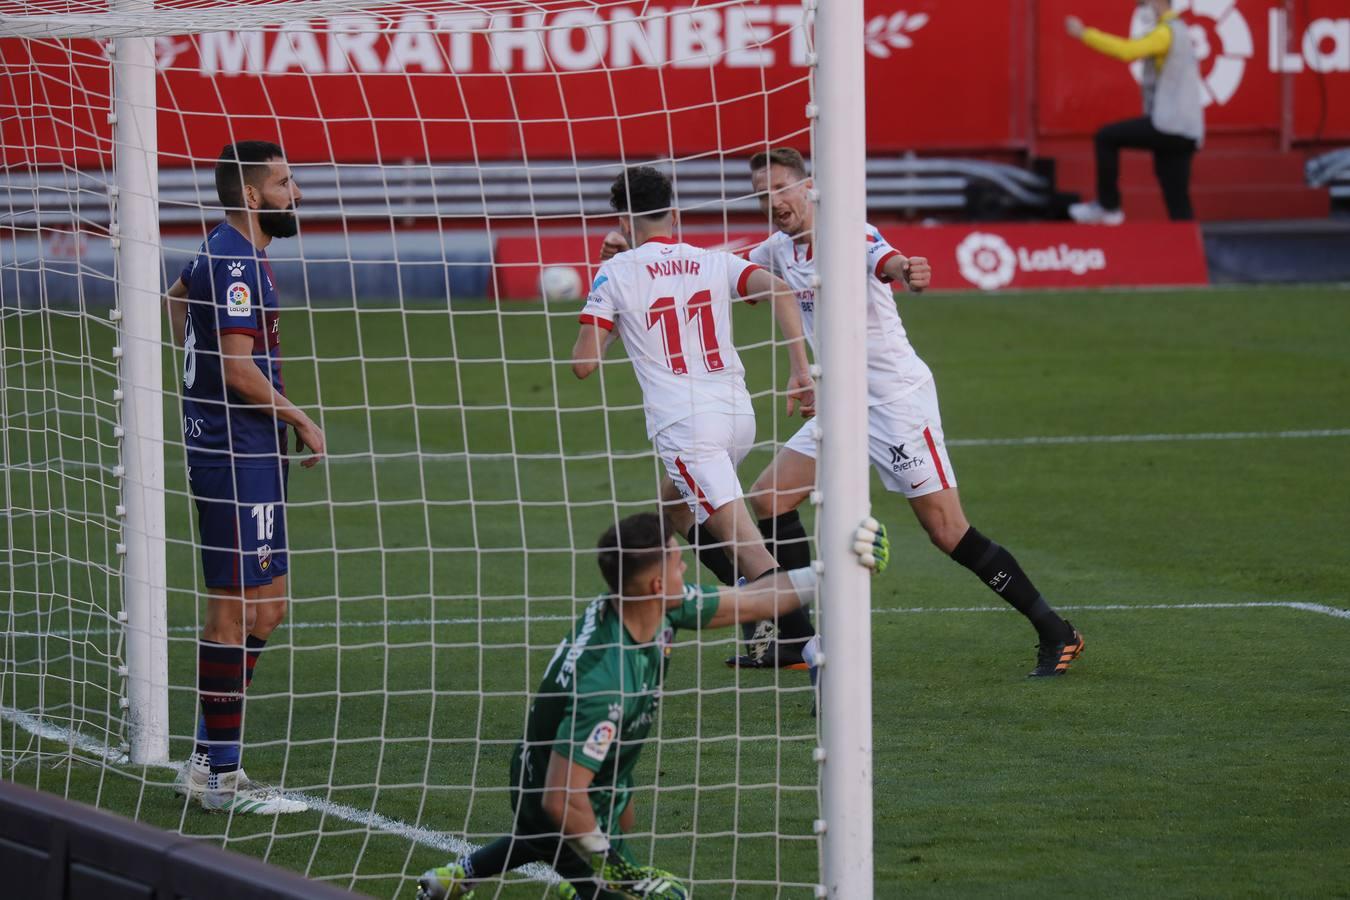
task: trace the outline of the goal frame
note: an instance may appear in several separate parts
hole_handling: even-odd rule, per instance
[[[122,702],[127,709],[129,752],[134,765],[155,765],[169,760],[169,699],[167,610],[165,452],[161,342],[161,250],[158,204],[157,76],[153,39],[146,37],[118,37],[110,46],[112,56],[115,192],[111,200],[110,233],[115,257],[115,302],[113,314],[117,319],[120,394],[122,538],[117,547],[125,554],[122,582],[125,621],[127,690]],[[129,12],[148,7],[146,0],[117,0],[115,10]]]
[[[818,317],[819,468],[813,502],[818,506],[817,539],[823,641],[819,762],[821,875],[818,897],[851,898],[873,895],[873,812],[870,589],[869,575],[852,554],[853,532],[868,510],[866,358],[855,350],[866,341],[865,162],[864,32],[862,0],[803,0],[804,15],[814,17],[813,92],[806,114],[812,125],[820,305]],[[125,690],[131,762],[145,766],[168,761],[168,651],[165,552],[165,497],[160,244],[157,199],[156,71],[153,40],[148,31],[136,36],[117,36],[112,44],[115,189],[111,230],[116,256],[116,301],[112,315],[117,321],[120,390],[119,409],[122,581],[126,645]],[[28,33],[63,31],[68,36],[101,32],[101,25],[50,16],[49,26]],[[153,12],[153,0],[115,0],[113,12],[131,14]]]
[[[862,517],[870,512],[867,449],[866,358],[856,350],[866,346],[866,300],[865,95],[857,86],[864,84],[863,0],[824,0],[815,13],[816,49],[813,98],[807,113],[813,124],[818,286],[817,327],[820,454],[817,469],[817,554],[821,571],[821,623],[825,659],[821,666],[820,769],[823,895],[832,898],[873,897],[873,821],[871,615],[870,576],[852,554],[853,533]]]

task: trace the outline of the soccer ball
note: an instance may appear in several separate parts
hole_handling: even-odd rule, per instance
[[[569,266],[549,266],[542,270],[539,282],[539,293],[545,300],[556,301],[576,301],[582,297],[582,279],[574,268]]]

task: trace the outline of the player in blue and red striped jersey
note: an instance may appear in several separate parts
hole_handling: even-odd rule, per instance
[[[169,311],[175,337],[184,350],[183,422],[190,486],[198,511],[202,562],[208,597],[198,656],[198,684],[201,708],[196,749],[177,784],[178,791],[199,799],[205,808],[264,814],[304,811],[305,805],[249,781],[240,765],[244,696],[268,638],[285,616],[288,593],[288,562],[285,514],[288,474],[286,427],[295,429],[297,453],[309,448],[303,467],[315,466],[324,453],[324,434],[308,415],[286,398],[281,363],[278,296],[266,249],[275,237],[293,237],[299,230],[294,208],[302,196],[280,147],[265,141],[242,141],[224,147],[215,169],[216,190],[227,216],[208,236],[196,257],[169,291]]]

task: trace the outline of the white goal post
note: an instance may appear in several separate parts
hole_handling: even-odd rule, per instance
[[[819,321],[821,453],[817,478],[820,501],[817,552],[824,567],[821,596],[823,639],[827,660],[822,667],[822,815],[824,828],[822,877],[828,897],[873,897],[871,606],[870,578],[851,558],[847,537],[860,512],[870,512],[867,450],[866,355],[855,351],[866,344],[866,284],[863,246],[853,237],[865,230],[865,108],[862,45],[863,3],[824,1],[816,16],[817,69],[813,102],[815,178],[818,191],[819,277],[822,300]]]
[[[112,43],[115,194],[110,197],[111,218],[109,228],[114,254],[121,361],[122,452],[125,567],[123,578],[123,607],[126,613],[127,725],[131,762],[143,765],[163,763],[169,760],[169,707],[165,509],[163,386],[161,343],[161,256],[158,211],[158,132],[154,44],[150,37],[118,37]],[[118,0],[121,12],[148,6],[140,0]]]
[[[379,6],[354,0],[294,0],[231,5],[195,0],[6,4],[0,13],[0,45],[30,42],[47,59],[68,52],[72,61],[64,91],[98,97],[80,81],[92,40],[101,42],[110,70],[105,136],[77,121],[33,128],[43,136],[27,149],[22,123],[5,132],[0,225],[38,257],[35,282],[27,260],[0,255],[5,328],[1,408],[69,390],[38,356],[65,359],[58,329],[32,329],[28,318],[54,308],[51,234],[81,246],[107,240],[111,272],[76,257],[80,352],[106,352],[91,338],[100,315],[115,328],[107,359],[91,359],[93,370],[117,373],[116,394],[86,400],[95,412],[80,426],[117,453],[110,469],[101,455],[78,478],[117,499],[106,520],[112,558],[85,563],[92,574],[121,582],[60,632],[43,604],[71,601],[76,589],[48,591],[15,577],[8,588],[17,661],[0,673],[0,698],[11,734],[17,727],[71,755],[100,753],[100,765],[141,767],[133,777],[143,792],[191,735],[187,721],[170,721],[196,687],[171,665],[175,641],[190,642],[200,614],[173,616],[175,530],[189,506],[170,470],[182,466],[183,444],[164,411],[177,409],[174,371],[166,371],[161,294],[217,216],[210,167],[195,131],[242,138],[302,133],[332,151],[329,159],[292,159],[310,207],[329,229],[303,233],[288,252],[294,273],[282,291],[283,309],[298,306],[309,316],[310,349],[294,358],[314,371],[316,421],[361,415],[350,398],[322,394],[328,364],[358,366],[370,445],[332,464],[368,465],[377,495],[382,463],[414,459],[427,518],[448,515],[428,477],[431,463],[468,467],[468,503],[494,509],[517,502],[521,545],[545,503],[527,497],[522,470],[540,460],[515,430],[517,418],[539,408],[557,418],[557,464],[565,463],[564,416],[578,410],[604,416],[604,448],[581,461],[627,472],[650,455],[641,436],[615,436],[609,418],[633,405],[617,387],[631,372],[609,373],[600,399],[580,404],[556,378],[540,382],[550,401],[541,408],[519,396],[513,364],[561,361],[515,358],[507,348],[517,320],[511,298],[539,285],[539,270],[555,264],[593,272],[599,237],[607,230],[607,185],[621,164],[654,163],[673,174],[688,240],[744,249],[747,233],[769,230],[750,188],[746,160],[783,143],[810,155],[817,194],[819,470],[815,506],[815,553],[822,574],[817,623],[823,635],[821,717],[813,734],[788,746],[817,763],[817,895],[840,898],[873,896],[870,578],[851,553],[853,529],[869,511],[864,357],[866,121],[862,0],[695,3],[667,10],[626,2],[434,2]],[[473,450],[471,405],[461,397],[451,404],[417,400],[419,366],[426,360],[413,351],[420,325],[438,321],[412,298],[428,273],[462,296],[466,278],[486,271],[483,293],[498,306],[464,308],[479,316],[502,310],[495,329],[510,450]],[[405,356],[326,356],[318,338],[328,307],[345,302],[359,333],[370,273],[386,278],[394,312],[401,316]],[[313,520],[328,518],[335,546],[296,551],[331,567],[332,640],[321,649],[342,658],[343,548],[335,514],[323,507],[348,505],[339,475],[320,474],[302,502]],[[99,679],[105,723],[88,735],[88,711],[56,715],[43,706],[44,655],[59,646],[66,679]],[[398,407],[414,419],[415,447],[381,449],[375,415],[385,411],[373,373],[383,363],[404,366],[411,398]],[[380,567],[425,551],[430,629],[438,619],[437,568],[458,546],[385,547],[380,517],[405,501],[374,500],[374,546],[361,546]],[[581,494],[563,499],[569,545],[544,548],[569,561],[577,585],[594,582],[593,534],[573,520],[585,518],[601,501]],[[5,481],[11,493],[30,491],[35,535],[44,505],[24,473],[56,480],[70,479],[71,461],[62,450],[16,460]],[[362,887],[405,872],[347,872],[316,849],[298,865],[311,875]],[[473,468],[505,464],[513,473],[516,495],[475,499]],[[525,647],[535,653],[565,627],[566,614],[536,622],[523,589]],[[462,383],[480,370],[473,348],[452,347],[433,361]],[[388,116],[364,93],[370,84],[401,84],[410,102]],[[55,754],[0,737],[0,777],[26,759]],[[473,570],[502,565],[473,511]],[[388,786],[377,775],[348,785],[329,778],[326,803],[337,809],[338,789],[414,789],[405,779]],[[539,309],[547,338],[567,332],[580,305]],[[348,819],[371,835],[404,834],[371,800],[368,817]],[[650,483],[612,488],[609,506],[657,500]],[[341,265],[347,296],[319,299],[326,266]],[[424,418],[459,436],[461,451],[421,437]],[[693,694],[720,692],[732,676],[701,668]],[[196,54],[192,73],[209,103],[183,96],[184,78],[175,69]],[[414,846],[466,846],[459,837],[419,839],[423,826],[408,826]],[[112,637],[95,652],[77,636],[102,624]],[[657,107],[637,103],[626,85],[651,84]],[[652,840],[698,840],[698,821]],[[776,450],[783,433],[761,423],[763,454]],[[113,301],[105,310],[85,281],[107,281]],[[31,114],[61,117],[36,88]],[[535,114],[550,78],[557,112]],[[289,737],[271,743],[284,768],[291,764]],[[777,353],[767,324],[749,344]],[[50,445],[73,437],[49,415]],[[427,97],[442,95],[455,112],[427,109]],[[775,777],[749,768],[736,770],[749,783]],[[780,405],[765,374],[758,398]],[[68,531],[75,510],[50,510]],[[479,97],[491,96],[491,113],[474,116]],[[755,696],[749,680],[733,677],[736,692]],[[455,316],[459,298],[444,300],[439,315]],[[689,99],[693,74],[709,99]],[[653,149],[648,134],[669,133],[669,144]],[[16,54],[0,55],[6,72],[17,73]],[[490,242],[486,258],[472,257],[480,237]],[[141,804],[107,809],[139,818]],[[232,109],[232,91],[248,97],[248,108]],[[311,686],[290,684],[288,704]],[[429,263],[406,249],[431,247]],[[50,78],[51,70],[33,62],[28,70]]]

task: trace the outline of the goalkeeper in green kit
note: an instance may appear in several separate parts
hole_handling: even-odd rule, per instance
[[[812,601],[818,581],[812,568],[771,572],[742,587],[705,587],[683,583],[686,565],[672,531],[658,514],[644,513],[625,518],[601,537],[598,546],[599,566],[611,592],[592,601],[553,654],[529,711],[525,737],[511,757],[511,801],[515,814],[514,833],[419,877],[418,900],[469,898],[478,882],[535,861],[551,865],[561,877],[560,895],[565,898],[685,898],[689,892],[673,874],[637,863],[622,839],[636,821],[631,799],[633,772],[656,717],[667,654],[677,630],[712,628],[776,618]],[[854,546],[861,564],[878,571],[885,567],[889,550],[884,529],[868,518],[859,529]],[[807,662],[814,662],[815,641],[806,648]]]

